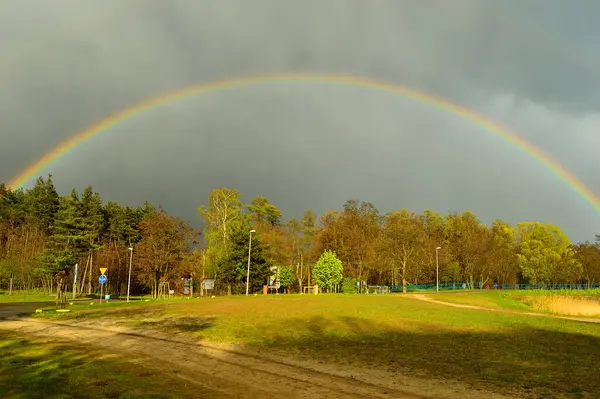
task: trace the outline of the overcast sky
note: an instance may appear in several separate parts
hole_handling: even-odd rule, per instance
[[[467,106],[508,127],[547,152],[600,195],[600,46],[599,2],[594,0],[403,0],[290,0],[52,0],[1,0],[0,7],[0,181],[7,181],[58,143],[113,112],[147,98],[189,85],[220,79],[275,72],[317,72],[355,74],[427,91]],[[286,217],[297,216],[307,207],[320,212],[340,207],[350,198],[372,201],[383,213],[404,207],[417,212],[427,208],[443,213],[471,209],[486,223],[498,217],[511,222],[539,220],[560,225],[574,241],[593,239],[600,231],[600,215],[551,171],[498,137],[450,113],[397,95],[355,87],[310,83],[272,83],[196,96],[160,107],[106,131],[65,156],[49,169],[62,193],[91,183],[105,198],[135,205],[146,199],[196,223],[196,208],[207,201],[208,192],[217,187],[238,188],[246,201],[263,194],[282,209]]]

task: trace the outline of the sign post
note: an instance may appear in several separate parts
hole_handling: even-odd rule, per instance
[[[203,279],[201,283],[201,288],[204,292],[205,290],[205,294],[208,295],[208,290],[213,290],[214,288],[214,279]]]
[[[103,291],[103,287],[107,279],[105,275],[100,275],[98,280],[101,286],[100,296],[100,300],[99,303],[102,303]]]
[[[100,275],[98,280],[101,287],[99,304],[100,303],[102,303],[103,293],[103,287],[107,280],[105,273],[107,269],[108,268],[100,268],[101,275]]]

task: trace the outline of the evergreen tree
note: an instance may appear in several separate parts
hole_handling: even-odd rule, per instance
[[[93,191],[92,186],[87,186],[82,194],[81,201],[81,214],[83,226],[83,234],[85,235],[85,239],[89,247],[88,250],[92,252],[98,249],[101,237],[105,229],[105,218],[103,210],[102,201],[99,194]]]
[[[25,196],[25,207],[27,216],[27,220],[31,225],[35,225],[47,234],[50,234],[53,222],[56,214],[59,208],[60,198],[54,186],[51,175],[48,175],[47,181],[40,177],[36,180],[34,187],[26,191]]]
[[[85,221],[82,206],[75,189],[70,195],[60,198],[59,207],[53,222],[51,230],[51,235],[48,237],[47,248],[41,255],[42,262],[47,265],[49,271],[56,272],[62,270],[70,269],[76,262],[78,257],[88,249]]]
[[[231,288],[232,293],[240,294],[245,292],[245,286],[246,282],[249,242],[249,233],[247,229],[235,229],[231,235],[230,240],[230,251],[228,256],[222,259],[219,265],[219,277],[218,284],[221,289]],[[271,265],[267,259],[264,248],[259,237],[256,233],[252,238],[252,243],[250,255],[250,281],[249,288],[250,292],[256,292],[261,291],[263,286],[267,283],[267,279],[271,276]]]

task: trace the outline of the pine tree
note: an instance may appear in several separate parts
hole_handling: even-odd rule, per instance
[[[53,222],[56,214],[59,208],[60,198],[54,186],[51,175],[48,175],[47,181],[40,177],[36,181],[34,187],[26,191],[25,196],[25,205],[27,213],[27,222],[39,228],[47,234],[50,234]]]
[[[48,239],[46,251],[41,254],[41,259],[51,273],[69,269],[74,265],[77,259],[87,248],[84,219],[83,217],[82,206],[75,189],[69,196],[62,197],[59,202],[59,207],[54,219]]]
[[[230,286],[233,293],[242,294],[245,290],[246,281],[249,241],[249,234],[247,229],[235,229],[231,235],[230,240],[230,251],[228,256],[222,259],[218,266],[219,274],[218,284],[224,289]],[[271,276],[271,265],[267,259],[264,248],[261,242],[259,235],[255,234],[252,238],[252,244],[250,256],[250,292],[256,292],[261,290],[263,285],[267,283],[267,278]]]
[[[105,229],[105,217],[102,204],[102,201],[99,194],[93,191],[92,186],[87,186],[83,193],[81,200],[81,209],[84,234],[89,245],[89,251],[92,252],[100,248],[101,237]]]

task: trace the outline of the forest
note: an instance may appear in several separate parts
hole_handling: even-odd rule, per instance
[[[403,286],[436,282],[436,255],[441,283],[460,282],[474,288],[492,284],[557,284],[572,283],[595,284],[600,282],[600,235],[592,242],[572,243],[559,227],[541,222],[524,222],[512,225],[499,219],[487,226],[469,211],[441,215],[431,210],[415,213],[405,209],[383,214],[370,202],[349,199],[341,209],[328,211],[319,216],[313,210],[306,210],[300,218],[284,219],[281,211],[265,197],[256,197],[246,204],[236,189],[220,188],[212,191],[205,205],[198,206],[198,215],[204,227],[201,232],[184,220],[146,202],[137,207],[124,206],[112,201],[105,202],[90,185],[80,193],[75,189],[65,196],[58,193],[50,176],[38,178],[33,188],[12,190],[0,183],[0,289],[6,289],[10,274],[14,276],[14,289],[42,289],[52,292],[56,273],[63,271],[71,272],[75,264],[79,265],[77,290],[84,295],[98,291],[98,267],[108,267],[107,291],[116,295],[125,293],[130,259],[132,263],[132,292],[157,295],[159,280],[167,281],[179,290],[184,276],[191,276],[196,282],[206,278],[215,279],[215,292],[238,294],[245,293],[250,234],[252,241],[250,255],[250,291],[256,293],[274,276],[286,292],[301,292],[303,286],[328,279],[323,264],[339,265],[340,271],[334,282],[347,291],[352,290],[358,280],[369,284]]]

